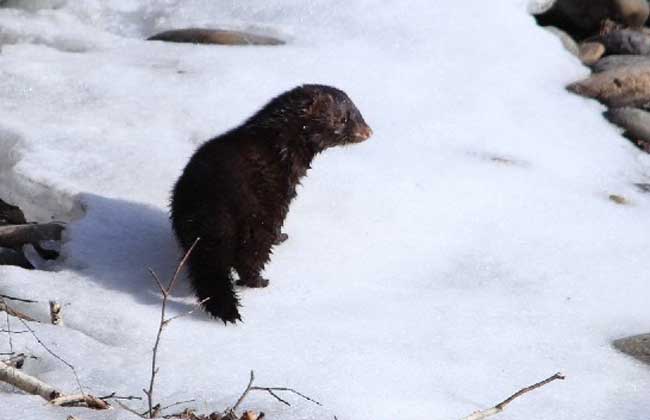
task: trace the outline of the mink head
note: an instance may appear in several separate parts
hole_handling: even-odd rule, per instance
[[[277,124],[278,120],[285,124],[300,141],[306,142],[316,153],[334,146],[358,143],[366,140],[372,135],[372,131],[363,118],[360,112],[344,91],[329,86],[309,84],[297,87],[280,95],[269,103],[258,115]]]

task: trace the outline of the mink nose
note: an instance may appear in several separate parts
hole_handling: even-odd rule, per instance
[[[357,138],[362,141],[367,139],[371,137],[373,133],[372,129],[369,126],[365,125],[357,130],[354,135]]]

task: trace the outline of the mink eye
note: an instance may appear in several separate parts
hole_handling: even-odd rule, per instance
[[[341,118],[341,123],[346,124],[348,121],[350,116],[350,112],[348,110]]]

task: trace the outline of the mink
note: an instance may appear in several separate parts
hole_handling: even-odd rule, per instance
[[[272,247],[287,238],[281,229],[301,178],[305,176],[315,156],[329,147],[363,142],[372,135],[372,131],[346,93],[333,87],[313,84],[299,86],[276,97],[241,125],[204,143],[193,155],[173,189],[171,203],[171,219],[173,230],[182,248],[187,251],[199,237],[187,261],[189,279],[198,298],[207,312],[225,323],[241,320],[239,299],[233,284],[233,269],[239,276],[238,285],[253,287],[266,287],[269,281],[260,274],[270,259]]]

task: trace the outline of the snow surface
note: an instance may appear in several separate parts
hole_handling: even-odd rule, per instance
[[[260,385],[293,387],[324,403],[322,408],[289,395],[289,408],[260,393],[251,396],[242,407],[263,411],[272,419],[456,419],[498,402],[517,389],[561,370],[568,376],[512,404],[500,419],[647,419],[650,415],[650,370],[613,349],[610,341],[623,336],[648,332],[650,198],[634,189],[633,183],[650,181],[650,162],[601,117],[603,106],[567,93],[563,86],[589,74],[553,35],[536,27],[523,0],[410,1],[404,2],[321,0],[297,1],[130,0],[7,1],[0,14],[0,196],[23,207],[31,219],[71,220],[63,247],[64,258],[37,271],[0,267],[0,291],[44,303],[15,305],[46,320],[48,298],[63,301],[66,328],[34,324],[41,339],[75,367],[88,393],[140,395],[149,378],[150,355],[162,301],[146,269],[152,266],[164,279],[170,276],[180,255],[170,230],[167,206],[170,189],[193,150],[203,141],[240,123],[276,94],[305,82],[329,83],[348,91],[376,134],[364,144],[326,152],[316,160],[284,225],[291,239],[278,248],[266,272],[272,284],[263,290],[241,290],[244,324],[226,327],[199,312],[175,321],[164,331],[156,396],[163,405],[194,398],[190,405],[205,413],[232,405],[254,368]],[[220,47],[142,41],[158,31],[187,26],[213,26],[251,30],[289,40],[281,47]],[[62,419],[72,413],[85,420],[137,418],[121,409],[102,412],[45,406],[42,400],[0,385],[0,419]],[[39,355],[25,370],[71,393],[77,388],[73,375],[26,334],[13,335],[13,348]],[[169,315],[189,311],[195,299],[185,283],[176,290]],[[623,207],[608,199],[609,194],[623,195],[632,203]],[[6,334],[0,336],[0,352],[10,349]]]

